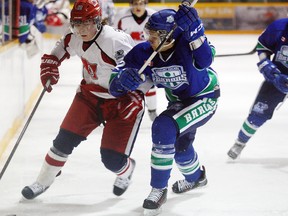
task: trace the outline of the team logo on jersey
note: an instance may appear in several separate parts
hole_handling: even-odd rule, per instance
[[[282,63],[284,66],[288,68],[288,46],[285,45],[281,46],[281,48],[279,52],[278,50],[275,60]]]
[[[184,84],[188,84],[186,71],[185,73],[182,66],[176,65],[171,65],[173,66],[157,68],[152,68],[153,73],[152,76],[153,81],[157,84],[159,84],[170,89],[176,89],[183,85]]]
[[[124,56],[124,50],[120,50],[116,51],[115,56],[116,61],[117,60],[123,58]]]
[[[95,80],[98,79],[97,74],[97,64],[93,64],[89,63],[86,59],[82,58],[81,58],[84,68],[91,77],[91,78]]]

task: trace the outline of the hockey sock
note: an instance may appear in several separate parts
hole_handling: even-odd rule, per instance
[[[56,177],[56,176],[61,170],[68,158],[68,155],[65,154],[59,151],[54,147],[51,147],[46,156],[40,172],[38,178],[37,177],[37,182],[45,186],[50,186],[54,181]]]
[[[189,160],[176,160],[177,166],[180,172],[184,175],[186,180],[189,182],[194,182],[198,180],[201,174],[200,165],[198,158],[198,156],[196,152],[195,152],[194,156],[195,157]]]
[[[116,173],[117,176],[121,176],[123,178],[128,178],[131,173],[133,170],[133,166],[130,158],[127,158],[127,161],[125,165],[117,172]]]
[[[238,139],[241,143],[247,143],[252,136],[254,135],[259,127],[250,123],[248,120],[249,119],[246,119],[243,124],[240,131],[239,130]]]

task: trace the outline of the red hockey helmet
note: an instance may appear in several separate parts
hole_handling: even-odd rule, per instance
[[[100,5],[98,1],[99,0],[76,0],[73,7],[71,11],[71,16],[70,20],[72,23],[75,22],[85,22],[83,21],[94,19],[101,20],[102,13]]]

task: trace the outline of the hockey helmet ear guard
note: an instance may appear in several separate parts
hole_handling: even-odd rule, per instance
[[[173,28],[175,24],[174,15],[175,17],[176,11],[172,9],[163,9],[165,10],[161,10],[155,13],[150,17],[148,21],[145,25],[144,32],[146,34],[145,38],[152,34],[154,33],[152,32],[157,32],[160,39],[162,42],[166,36]],[[171,38],[169,38],[167,42],[171,41],[172,40],[172,36]]]

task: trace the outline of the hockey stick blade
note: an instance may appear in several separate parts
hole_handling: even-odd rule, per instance
[[[215,55],[215,57],[231,57],[238,56],[253,55],[255,52],[256,54],[256,47],[258,46],[256,46],[249,52],[245,53],[241,53],[229,54],[225,54]]]
[[[139,70],[138,73],[140,74],[144,73],[143,72],[146,68],[151,62],[163,46],[165,42],[169,39],[172,34],[173,34],[177,27],[176,23],[170,31],[165,37],[163,41],[161,41],[161,42],[155,50],[146,61]],[[190,3],[189,1],[185,0],[183,0],[181,4],[187,4],[185,5],[189,4],[192,8],[198,1],[199,0],[194,0]]]

